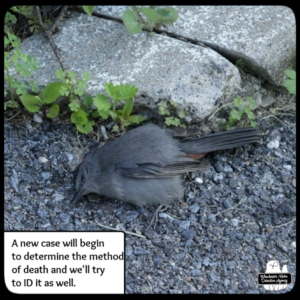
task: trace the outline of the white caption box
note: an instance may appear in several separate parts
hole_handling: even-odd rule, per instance
[[[63,293],[91,294],[96,293],[113,293],[115,294],[124,293],[125,283],[124,275],[125,269],[124,244],[125,238],[123,232],[5,232],[5,244],[4,259],[5,281],[7,287],[11,292],[19,294],[33,293]]]

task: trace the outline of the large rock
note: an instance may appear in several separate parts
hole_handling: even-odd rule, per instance
[[[54,40],[67,67],[75,71],[81,77],[84,71],[88,71],[92,78],[86,91],[93,95],[104,92],[104,83],[130,83],[139,87],[139,93],[135,100],[138,105],[157,112],[157,102],[161,100],[173,100],[179,104],[178,110],[184,110],[187,121],[199,121],[210,114],[217,103],[230,101],[239,94],[241,78],[238,69],[233,63],[238,57],[243,59],[243,64],[274,84],[282,80],[283,70],[293,61],[295,52],[295,21],[292,11],[285,7],[210,7],[191,6],[187,7],[177,7],[180,17],[174,25],[168,26],[167,30],[178,36],[188,37],[185,41],[160,34],[150,38],[145,32],[134,36],[127,32],[123,24],[113,21],[84,14],[74,13],[62,21],[59,32],[54,35]],[[35,35],[22,42],[21,51],[37,57],[42,66],[32,77],[38,84],[43,85],[56,81],[55,72],[60,66],[47,40],[41,35]],[[95,11],[120,18],[125,7],[96,7]],[[210,47],[188,42],[192,40],[202,42]]]

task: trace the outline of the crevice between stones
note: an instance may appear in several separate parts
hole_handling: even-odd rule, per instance
[[[242,70],[247,73],[258,78],[262,81],[262,84],[266,84],[269,88],[277,90],[281,90],[271,77],[267,70],[261,66],[256,62],[252,59],[244,54],[236,51],[227,49],[216,44],[195,39],[180,35],[175,33],[160,29],[153,29],[153,32],[160,34],[167,35],[168,37],[187,42],[198,46],[210,48],[235,65],[239,59],[243,59],[243,65]],[[93,12],[92,15],[96,17],[116,22],[123,25],[123,21],[119,18],[110,16],[96,12]],[[75,10],[82,13],[86,13],[80,8],[78,6]],[[147,31],[145,28],[143,31]]]

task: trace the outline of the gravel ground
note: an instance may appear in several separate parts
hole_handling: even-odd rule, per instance
[[[291,125],[286,126],[281,123],[271,124],[269,118],[259,123],[265,134],[262,145],[242,147],[236,150],[222,151],[208,155],[207,159],[212,166],[206,172],[189,174],[184,177],[186,188],[184,199],[165,211],[160,212],[156,222],[147,230],[154,212],[154,207],[140,208],[114,200],[92,195],[75,208],[70,208],[70,201],[74,192],[72,177],[75,168],[86,153],[104,143],[103,136],[97,141],[77,133],[73,125],[57,121],[48,121],[38,124],[28,118],[18,121],[4,122],[4,184],[5,188],[4,225],[5,231],[102,231],[100,224],[144,235],[146,239],[126,234],[126,293],[273,293],[258,285],[257,274],[265,272],[267,260],[279,260],[281,268],[285,264],[292,275],[292,283],[284,290],[276,293],[285,293],[293,288],[296,272],[296,158],[295,117],[287,116],[281,120]]]

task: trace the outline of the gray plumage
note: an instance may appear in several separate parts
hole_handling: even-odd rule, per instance
[[[208,165],[190,156],[214,151],[227,149],[251,143],[259,142],[261,133],[258,129],[248,128],[236,129],[212,134],[202,137],[190,137],[199,133],[197,129],[164,129],[152,124],[133,129],[119,138],[89,154],[78,167],[74,176],[76,192],[72,201],[74,205],[81,197],[90,193],[96,193],[140,206],[161,204],[168,205],[174,201],[182,199],[184,191],[181,175],[186,172],[204,169]]]

